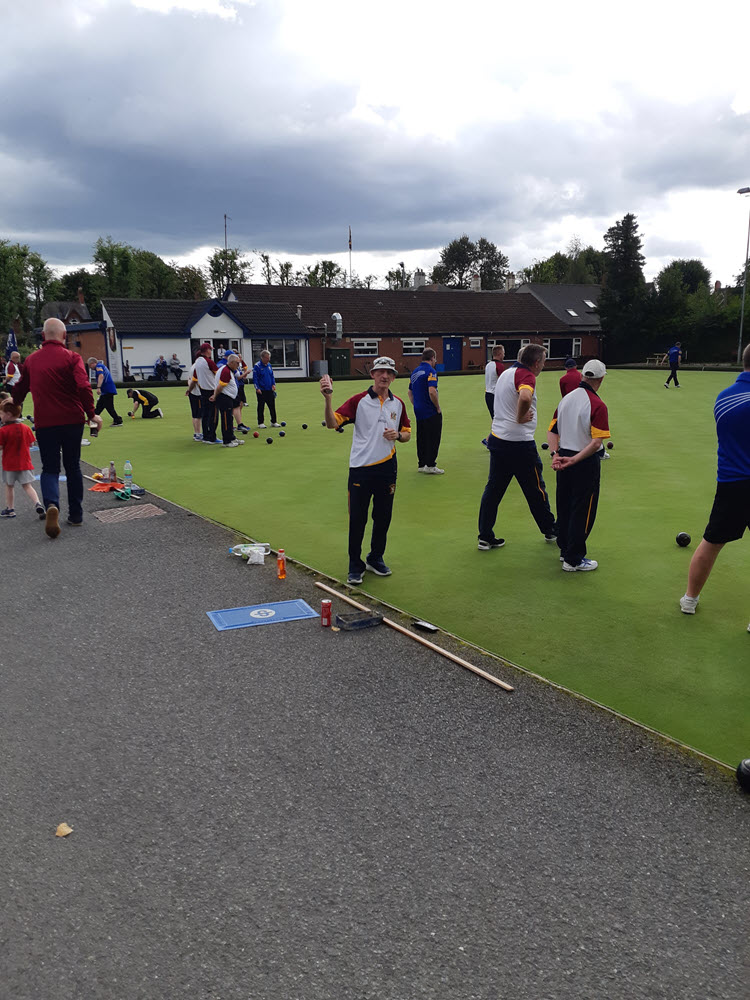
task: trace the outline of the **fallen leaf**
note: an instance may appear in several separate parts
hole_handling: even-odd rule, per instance
[[[68,825],[68,824],[63,822],[57,827],[56,834],[57,837],[65,837],[73,832],[73,828]]]

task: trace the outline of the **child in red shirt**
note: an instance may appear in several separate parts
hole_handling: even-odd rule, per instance
[[[30,455],[30,447],[35,441],[34,434],[21,419],[22,409],[10,400],[5,400],[0,405],[0,449],[2,449],[2,478],[5,485],[6,508],[0,511],[0,517],[10,518],[16,516],[14,508],[14,495],[15,485],[19,484],[35,506],[36,511],[40,519],[45,518],[46,513],[32,484],[34,480],[33,465]]]

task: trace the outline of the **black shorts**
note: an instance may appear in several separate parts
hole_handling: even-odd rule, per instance
[[[242,384],[238,384],[238,394],[236,398],[236,406],[246,402],[245,387],[245,383],[240,383]]]
[[[193,418],[198,419],[202,418],[202,396],[190,394],[188,397],[190,402],[191,414]]]
[[[722,544],[740,539],[746,528],[750,527],[750,479],[731,482],[719,482],[709,520],[703,536],[706,541],[712,544]]]

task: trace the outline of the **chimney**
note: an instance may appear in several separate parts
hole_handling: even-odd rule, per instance
[[[471,278],[471,292],[477,292],[481,291],[481,279],[479,273],[474,273]]]
[[[512,291],[515,287],[515,276],[513,272],[509,272],[505,279],[504,285],[506,291]]]
[[[296,310],[298,318],[299,319],[301,320],[302,316],[302,306],[303,305],[299,304],[296,306]]]
[[[413,285],[414,289],[420,288],[424,286],[426,282],[426,276],[424,271],[420,268],[414,272],[413,279]]]
[[[85,299],[84,295],[83,288],[79,286],[77,290],[77,296],[79,304],[84,305],[85,303]]]

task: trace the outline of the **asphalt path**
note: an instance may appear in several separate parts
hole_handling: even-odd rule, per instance
[[[465,648],[456,651],[516,686],[510,695],[384,626],[357,633],[322,629],[317,619],[218,633],[205,612],[298,597],[320,608],[314,574],[292,567],[280,582],[272,565],[250,567],[226,554],[237,535],[149,495],[165,515],[115,524],[98,522],[93,511],[125,507],[108,495],[87,493],[85,525],[49,542],[24,496],[16,498],[17,519],[0,522],[5,588],[3,607],[0,818],[0,995],[6,1000],[217,998],[224,1000],[332,1000],[644,998],[747,1000],[750,969],[750,802],[727,772],[564,693]],[[74,828],[66,839],[54,836],[61,821]]]

